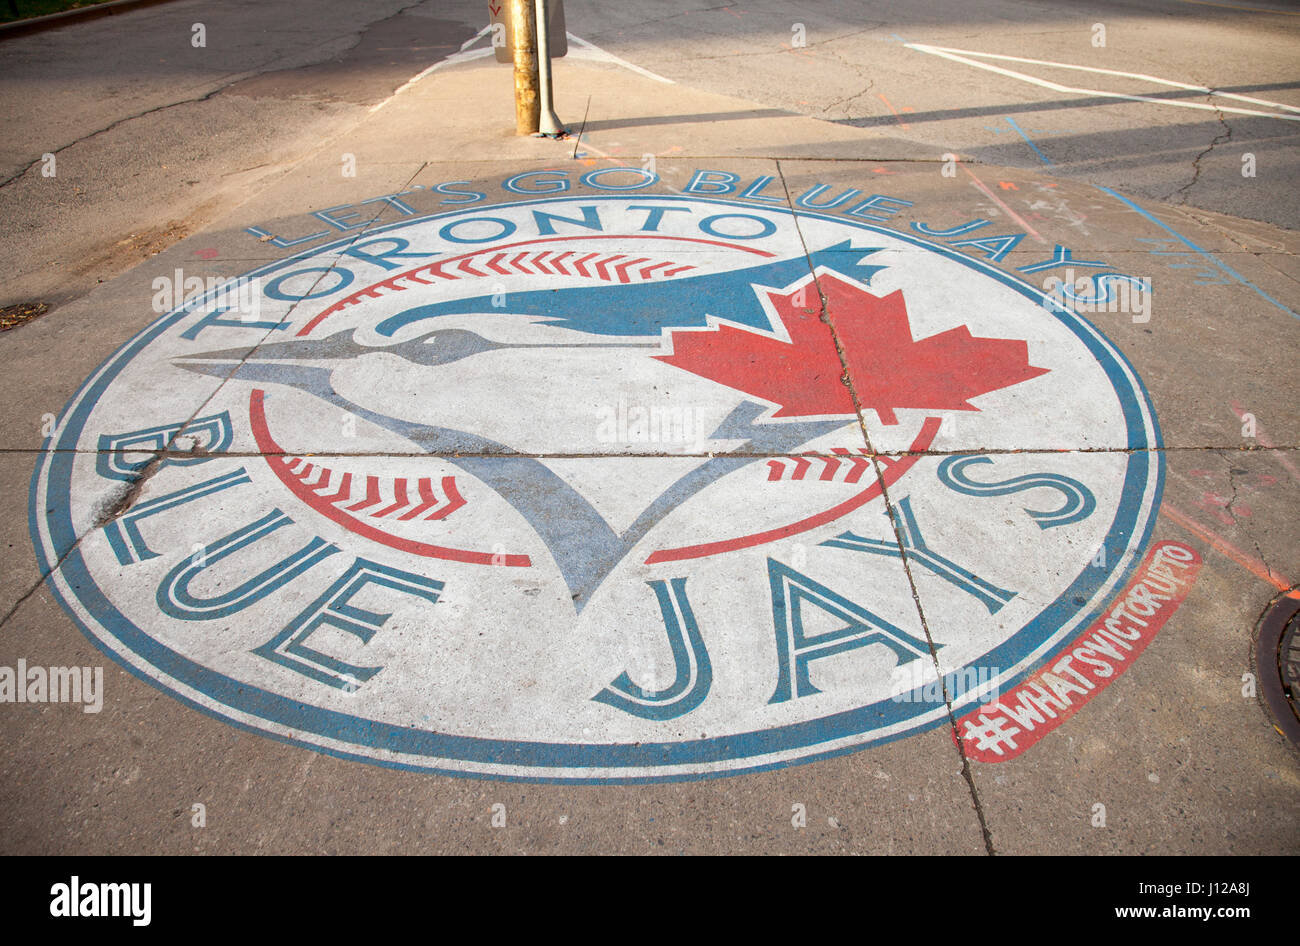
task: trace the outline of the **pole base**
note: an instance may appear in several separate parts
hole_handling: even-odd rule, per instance
[[[562,135],[566,133],[566,129],[552,111],[544,109],[540,114],[539,123],[539,133],[545,135]]]

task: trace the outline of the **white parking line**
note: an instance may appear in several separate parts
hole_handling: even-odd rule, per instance
[[[913,43],[906,43],[904,47],[972,66],[1062,93],[1103,97],[1162,105],[1267,117],[1300,122],[1300,107],[1222,91],[1148,75],[1086,66]],[[968,57],[973,57],[1047,66],[1139,80],[1161,85],[1272,107],[1297,114],[1282,114],[1222,105],[1168,99],[1067,86]]]

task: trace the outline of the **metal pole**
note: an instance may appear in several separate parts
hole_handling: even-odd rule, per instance
[[[536,43],[536,29],[533,0],[511,0],[511,28],[513,47],[517,135],[532,135],[538,131],[540,106],[538,96],[538,61]]]
[[[566,131],[553,111],[553,98],[551,76],[551,64],[549,44],[549,19],[548,0],[535,0],[536,6],[538,65],[539,69],[540,108],[539,125],[540,133],[546,135],[557,135],[562,134]]]

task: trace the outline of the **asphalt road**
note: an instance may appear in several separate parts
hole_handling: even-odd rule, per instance
[[[478,6],[375,0],[362,5],[335,0],[218,3],[184,0],[2,41],[5,63],[0,89],[3,142],[0,146],[0,213],[7,230],[0,253],[0,271],[6,276],[0,304],[35,298],[55,304],[73,299],[209,223],[218,211],[247,197],[261,181],[294,165],[327,138],[356,125],[375,104],[428,65],[452,53],[481,27]],[[54,156],[54,177],[45,176],[48,154]],[[204,45],[196,46],[195,26],[202,24]]]
[[[1300,224],[1300,204],[1294,198],[1300,113],[1297,72],[1300,5],[1169,0],[1081,4],[1051,0],[788,2],[756,0],[726,6],[666,0],[624,5],[573,0],[566,7],[569,30],[634,64],[683,84],[915,142],[919,153],[940,150],[991,164],[1039,170],[1158,200],[1293,228]],[[2,42],[6,66],[0,82],[0,216],[5,222],[0,305],[35,299],[56,303],[74,298],[204,225],[216,211],[364,117],[368,110],[428,65],[455,53],[488,19],[482,2],[377,0],[361,5],[332,0],[181,1]],[[773,142],[773,154],[799,154],[797,143]],[[70,187],[51,187],[46,168],[54,170]],[[1197,86],[1227,91],[1234,98],[1197,91]]]
[[[904,138],[1001,166],[1033,168],[1153,199],[1294,228],[1300,224],[1300,203],[1294,197],[1300,127],[1300,4],[1210,2],[1203,0],[1112,0],[1083,4],[1059,0],[981,0],[956,4],[939,0],[787,3],[757,0],[725,6],[658,0],[620,9],[615,5],[579,0],[566,6],[572,27],[596,44],[681,83]],[[1243,159],[1254,155],[1255,177],[1243,177]],[[1193,85],[1261,101],[1208,95]]]

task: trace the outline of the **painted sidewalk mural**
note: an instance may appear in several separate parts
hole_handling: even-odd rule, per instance
[[[692,778],[777,766],[855,750],[978,714],[1039,672],[1106,614],[1145,553],[1162,483],[1158,427],[1140,378],[1098,331],[1025,280],[1073,259],[1063,246],[1014,275],[997,266],[1017,238],[888,225],[888,198],[804,201],[796,220],[786,206],[727,200],[732,176],[705,170],[680,194],[647,191],[645,182],[403,218],[267,266],[170,310],[94,374],[62,414],[33,480],[33,539],[64,605],[96,643],[142,676],[219,718],[326,752],[392,765],[503,778],[610,781]]]

